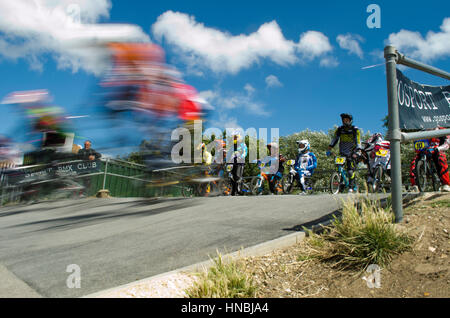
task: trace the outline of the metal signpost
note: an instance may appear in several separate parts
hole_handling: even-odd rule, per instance
[[[397,80],[396,65],[401,64],[419,70],[450,80],[450,74],[446,72],[428,65],[418,62],[406,57],[398,52],[393,46],[386,46],[384,50],[384,54],[386,61],[386,70],[388,101],[388,130],[387,139],[390,140],[391,148],[391,173],[392,185],[391,189],[392,201],[392,205],[396,222],[401,222],[403,218],[402,201],[402,185],[401,166],[400,143],[403,142],[428,138],[435,138],[450,135],[450,129],[446,129],[435,131],[427,131],[411,133],[404,133],[400,132],[398,98],[397,91]]]

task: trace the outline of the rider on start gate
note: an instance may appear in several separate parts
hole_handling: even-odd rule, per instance
[[[359,128],[353,125],[353,119],[352,115],[346,113],[340,114],[342,121],[343,125],[337,128],[335,135],[329,146],[327,153],[327,156],[331,155],[331,150],[337,143],[339,140],[339,154],[346,157],[347,169],[349,177],[349,193],[356,191],[355,180],[355,172],[358,159],[361,155],[361,134]]]

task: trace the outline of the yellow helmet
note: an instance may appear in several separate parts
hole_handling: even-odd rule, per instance
[[[238,133],[236,134],[234,134],[233,137],[234,144],[238,144],[236,143],[240,140],[242,140],[242,136]]]

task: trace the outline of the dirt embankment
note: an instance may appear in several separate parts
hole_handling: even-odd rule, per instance
[[[246,268],[253,274],[259,288],[258,297],[380,297],[450,297],[450,251],[449,247],[450,239],[450,194],[427,194],[409,203],[404,210],[404,221],[398,225],[402,230],[406,230],[415,240],[412,249],[398,256],[385,268],[381,268],[378,278],[378,285],[366,281],[374,275],[365,271],[342,271],[336,270],[316,259],[305,256],[305,250],[308,238],[296,245],[270,254],[262,257],[252,257],[245,259]]]

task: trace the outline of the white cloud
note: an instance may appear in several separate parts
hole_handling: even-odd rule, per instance
[[[213,101],[214,100],[218,97],[218,94],[215,92],[211,90],[206,90],[208,91],[202,91],[198,93],[199,96],[209,102]]]
[[[268,75],[265,80],[267,88],[268,87],[279,87],[283,86],[283,85],[275,75]]]
[[[378,61],[384,60],[384,51],[379,49],[373,49],[369,54],[372,58],[373,60]]]
[[[248,96],[252,95],[256,90],[252,85],[247,83],[244,87],[244,88],[247,92]]]
[[[320,66],[325,67],[331,68],[333,67],[337,67],[339,64],[338,60],[335,58],[331,56],[327,56],[327,57],[322,58],[320,62]]]
[[[234,74],[266,59],[282,66],[292,65],[299,62],[298,54],[307,55],[311,59],[332,49],[327,37],[318,31],[309,31],[303,34],[299,43],[286,39],[276,21],[267,22],[260,26],[258,30],[248,35],[243,34],[233,35],[213,28],[207,27],[203,24],[196,21],[195,17],[179,12],[168,11],[160,15],[152,27],[152,32],[155,38],[173,46],[176,54],[183,57],[189,69],[198,68],[205,68],[217,73],[229,73]]]
[[[109,12],[111,5],[110,0],[100,0],[96,1],[84,0],[15,0],[13,1],[0,1],[0,56],[9,59],[15,60],[22,57],[28,61],[33,69],[43,69],[42,55],[47,53],[53,57],[60,69],[70,69],[74,72],[81,68],[89,72],[99,73],[104,67],[104,51],[93,46],[92,39],[131,37],[145,41],[149,41],[148,37],[139,27],[128,25],[99,25],[93,24],[103,18],[109,18]]]
[[[229,129],[237,130],[238,129],[243,129],[243,127],[242,126],[238,124],[238,121],[236,117],[231,117],[226,114],[222,112],[220,114],[219,112],[219,117],[217,120],[213,120],[210,122],[210,126],[213,127],[218,128],[222,130]]]
[[[351,53],[349,54],[354,54],[358,56],[359,58],[363,59],[364,55],[359,43],[364,41],[365,40],[361,37],[362,36],[349,34],[343,35],[342,34],[337,36],[337,41],[339,45],[342,49],[347,50]]]
[[[328,38],[323,33],[316,31],[307,31],[301,35],[300,40],[296,48],[303,54],[304,58],[311,59],[332,51],[332,47],[330,43]]]
[[[424,38],[420,33],[402,29],[397,33],[391,33],[385,43],[395,46],[400,52],[412,58],[421,59],[419,60],[428,61],[443,58],[450,56],[450,17],[446,17],[443,21],[440,32],[429,31]]]
[[[215,108],[218,113],[231,111],[237,109],[242,109],[254,115],[264,116],[268,116],[271,114],[264,109],[265,105],[258,101],[254,100],[254,93],[256,90],[250,84],[246,84],[244,88],[245,93],[233,91],[223,92],[219,90],[215,91],[209,90],[200,92],[199,95]]]

